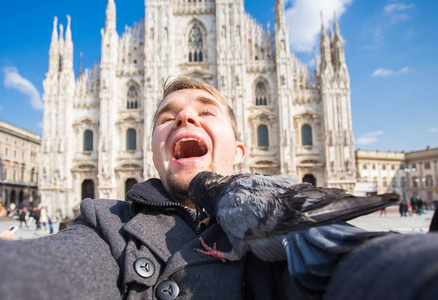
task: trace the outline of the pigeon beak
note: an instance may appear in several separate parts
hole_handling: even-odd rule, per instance
[[[196,217],[198,220],[202,220],[210,216],[209,215],[205,210],[198,207],[196,207]]]

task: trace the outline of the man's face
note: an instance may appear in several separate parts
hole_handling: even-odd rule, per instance
[[[201,171],[212,171],[224,175],[232,175],[234,166],[243,160],[245,153],[244,146],[236,140],[230,120],[225,106],[207,92],[199,89],[183,89],[171,93],[163,100],[158,109],[152,141],[152,146],[154,163],[166,190],[176,200],[186,199],[188,186],[192,178]]]

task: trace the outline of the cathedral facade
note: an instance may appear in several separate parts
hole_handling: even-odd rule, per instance
[[[52,213],[62,217],[71,215],[71,209],[79,204],[84,197],[123,199],[133,184],[157,176],[152,160],[151,143],[153,116],[166,78],[185,77],[203,81],[215,86],[229,101],[236,114],[240,138],[247,148],[247,158],[235,171],[240,173],[287,174],[319,186],[338,187],[352,191],[355,183],[356,172],[350,103],[350,82],[339,28],[336,21],[328,36],[322,24],[320,42],[320,62],[315,61],[315,71],[311,73],[306,65],[296,58],[290,50],[283,0],[276,0],[275,24],[272,31],[268,23],[266,29],[244,10],[243,0],[145,0],[145,17],[119,36],[116,30],[116,6],[113,0],[108,0],[105,27],[102,31],[101,57],[98,63],[75,77],[73,69],[73,44],[70,16],[65,30],[55,17],[49,55],[49,65],[44,84],[44,106],[41,168],[39,182],[41,201],[47,204]]]

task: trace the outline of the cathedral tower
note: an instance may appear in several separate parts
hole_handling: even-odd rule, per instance
[[[43,83],[44,91],[44,111],[43,126],[42,155],[42,172],[40,172],[40,190],[43,203],[48,205],[50,210],[52,205],[62,210],[66,207],[71,207],[73,204],[71,197],[72,191],[72,178],[70,170],[72,163],[69,159],[72,140],[66,137],[72,136],[71,117],[72,105],[75,88],[75,81],[73,67],[73,45],[71,31],[71,21],[70,16],[67,16],[67,25],[65,35],[65,41],[63,34],[63,24],[59,26],[60,33],[58,40],[57,25],[57,19],[55,16],[49,55],[49,66],[46,78]]]
[[[346,189],[352,191],[354,187],[356,176],[353,133],[352,126],[350,101],[350,85],[349,76],[344,54],[342,40],[336,18],[335,16],[335,31],[331,30],[330,41],[326,34],[323,21],[321,30],[320,49],[321,61],[319,73],[319,81],[321,88],[321,98],[324,108],[325,155],[326,163],[325,171],[326,177],[327,187],[337,187]]]

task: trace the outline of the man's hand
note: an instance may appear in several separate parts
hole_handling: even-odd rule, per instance
[[[0,235],[0,239],[7,240],[12,240],[15,234],[15,231],[17,230],[5,229]]]

